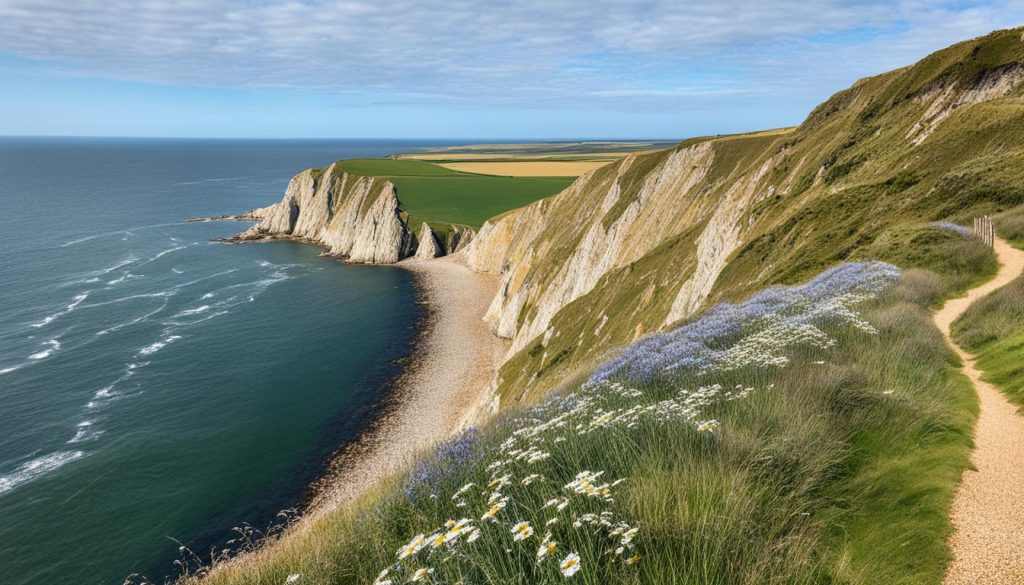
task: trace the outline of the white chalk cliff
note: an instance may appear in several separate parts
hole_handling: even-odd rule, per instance
[[[916,65],[861,81],[817,107],[800,127],[787,131],[693,139],[667,151],[631,155],[582,176],[562,193],[491,219],[460,253],[472,269],[501,276],[500,286],[485,317],[497,335],[511,340],[510,350],[493,385],[492,401],[543,395],[543,391],[645,333],[663,330],[716,301],[776,283],[791,282],[843,260],[869,256],[872,243],[884,233],[890,209],[926,222],[964,212],[956,201],[973,201],[964,190],[978,184],[977,202],[998,194],[1008,201],[1020,186],[1011,177],[999,192],[992,169],[1013,167],[1024,155],[1024,132],[1018,132],[1024,89],[1024,38],[1019,30],[999,32],[940,51]],[[988,125],[999,139],[971,142],[971,132]],[[1000,45],[999,51],[985,51],[988,43]]]
[[[445,255],[445,250],[440,244],[436,235],[427,223],[423,221],[418,237],[418,244],[415,256],[416,259],[431,259]]]
[[[290,181],[282,201],[263,210],[263,220],[236,237],[236,241],[290,238],[316,243],[327,249],[328,253],[342,257],[353,263],[388,264],[396,262],[412,254],[413,238],[401,216],[401,208],[393,183],[384,179],[355,175],[342,171],[333,164],[322,170],[311,169],[301,172]]]

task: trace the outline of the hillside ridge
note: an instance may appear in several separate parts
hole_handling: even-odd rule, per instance
[[[502,285],[486,316],[498,335],[512,340],[510,352],[486,402],[492,410],[500,400],[537,398],[587,364],[643,335],[685,319],[714,301],[736,297],[766,285],[791,283],[845,259],[885,258],[890,241],[910,226],[1004,208],[1024,202],[1021,171],[1024,166],[1024,29],[1012,29],[960,43],[902,69],[861,80],[822,103],[792,133],[698,138],[661,152],[632,155],[584,175],[562,193],[489,220],[464,253],[473,269],[502,276]]]

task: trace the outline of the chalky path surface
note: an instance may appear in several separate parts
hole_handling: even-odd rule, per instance
[[[972,290],[965,296],[948,302],[934,317],[935,323],[964,362],[964,372],[974,384],[980,400],[980,413],[975,436],[975,446],[971,459],[975,469],[966,471],[953,503],[951,517],[955,531],[949,542],[954,556],[944,580],[946,585],[1017,585],[1024,584],[1024,417],[996,388],[981,379],[981,371],[976,368],[973,357],[954,343],[949,337],[950,325],[972,302],[1005,285],[1024,271],[1024,251],[1016,249],[998,238],[995,242],[995,250],[1001,266],[995,278]]]

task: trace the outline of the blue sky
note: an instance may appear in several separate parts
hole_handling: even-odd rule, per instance
[[[897,0],[853,2],[831,0],[721,1],[603,0],[488,1],[477,0],[305,1],[289,0],[0,0],[0,135],[52,135],[327,138],[678,138],[798,124],[813,106],[859,78],[903,66],[949,44],[998,29],[1024,25],[1024,0],[944,1]]]

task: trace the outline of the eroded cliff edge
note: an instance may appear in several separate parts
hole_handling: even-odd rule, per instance
[[[717,301],[738,297],[769,285],[794,283],[841,261],[884,257],[903,242],[905,226],[993,211],[1024,201],[1024,29],[1011,29],[955,45],[909,67],[862,80],[823,103],[796,129],[693,139],[665,151],[632,155],[582,176],[562,193],[489,220],[462,254],[472,269],[500,276],[502,284],[485,317],[498,335],[511,340],[511,348],[491,388],[488,409],[502,402],[538,398],[641,335],[666,328]]]
[[[449,255],[463,248],[477,235],[470,227],[458,225],[448,225],[448,235],[443,239],[424,222],[418,237],[411,231],[394,183],[386,179],[360,175],[343,170],[337,162],[322,169],[308,169],[292,177],[281,202],[240,215],[192,219],[188,221],[241,220],[258,222],[246,231],[226,240],[230,242],[248,242],[281,239],[290,239],[316,244],[326,249],[326,253],[353,263],[391,264],[412,256],[422,259]]]
[[[261,221],[236,237],[232,241],[252,241],[268,239],[296,239],[321,245],[330,253],[354,263],[386,264],[397,262],[415,252],[415,240],[401,216],[401,207],[394,185],[389,181],[380,178],[355,175],[338,169],[335,163],[323,169],[308,169],[293,177],[288,186],[282,201],[265,209]]]

